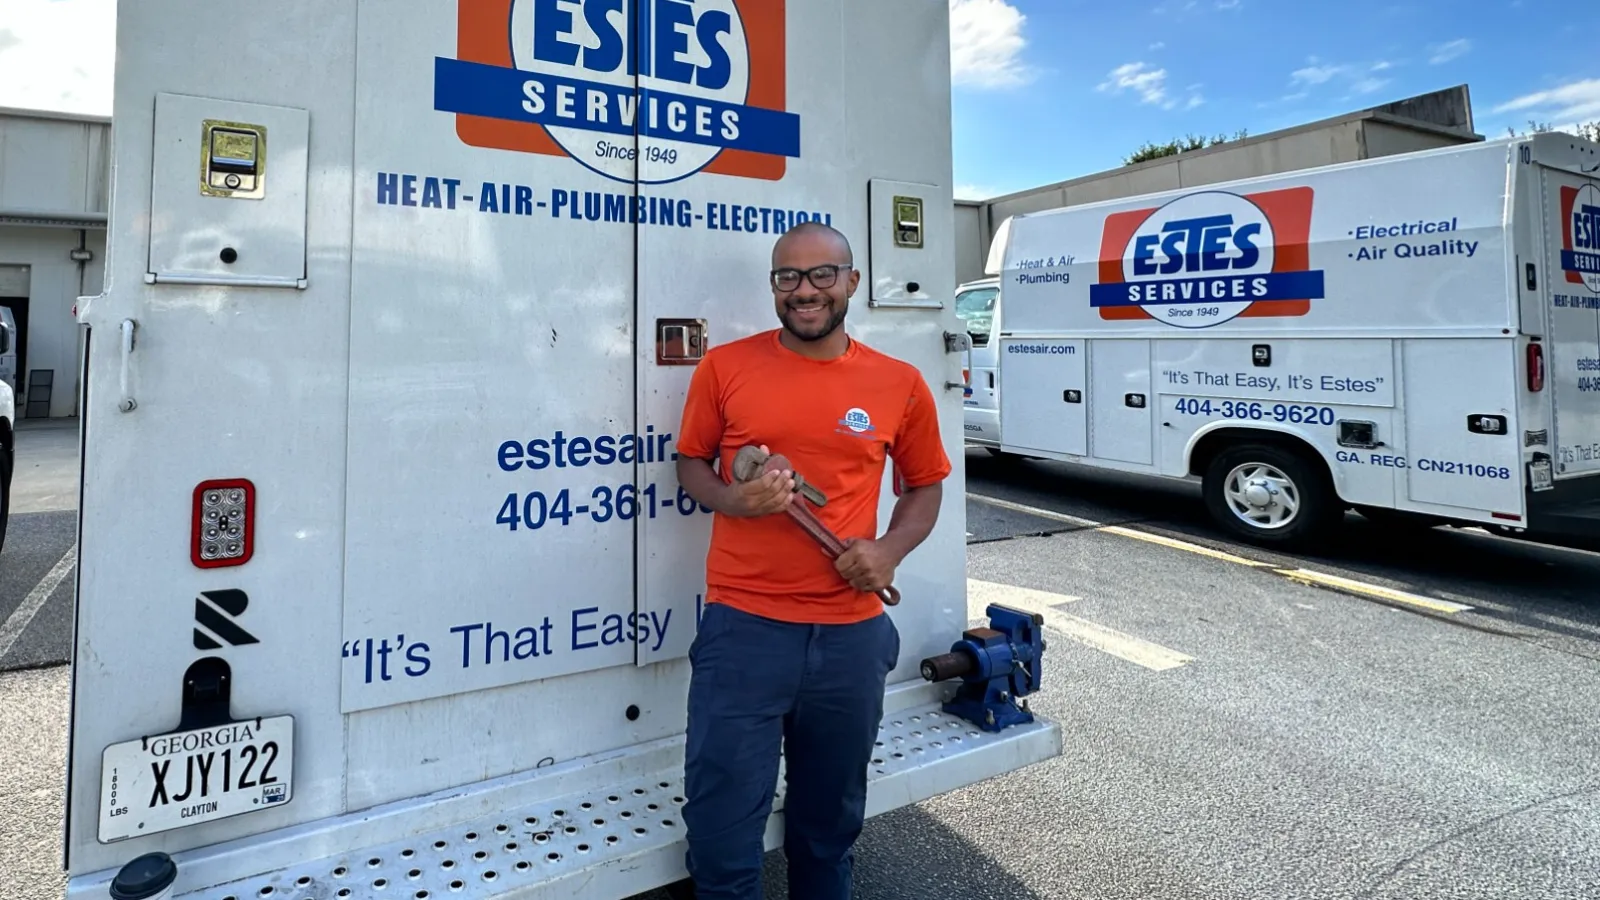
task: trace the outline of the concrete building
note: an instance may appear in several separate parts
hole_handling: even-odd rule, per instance
[[[82,355],[82,334],[72,312],[78,297],[100,293],[105,253],[109,189],[110,119],[26,110],[0,109],[0,306],[11,309],[18,325],[16,390],[19,418],[62,417],[76,415]]]
[[[956,202],[957,282],[984,278],[984,267],[995,230],[1007,217],[1025,213],[1390,155],[1484,140],[1474,129],[1468,87],[1458,86],[1288,129],[1148,161],[979,202]]]

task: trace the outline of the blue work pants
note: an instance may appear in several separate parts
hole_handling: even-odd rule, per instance
[[[763,837],[774,799],[781,750],[787,765],[784,827],[790,894],[792,900],[847,900],[851,895],[853,846],[862,829],[868,772],[882,716],[886,678],[900,652],[900,636],[887,614],[850,626],[793,624],[757,617],[716,602],[706,607],[690,655],[692,673],[689,691],[684,819],[688,836],[687,864],[698,900],[760,900],[762,894]]]

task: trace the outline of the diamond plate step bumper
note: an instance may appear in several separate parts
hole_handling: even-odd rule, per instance
[[[531,898],[627,898],[685,877],[681,736],[320,822],[173,856],[180,867],[173,900],[505,900]],[[1043,720],[990,735],[938,710],[947,687],[916,682],[890,688],[876,754],[869,774],[868,817],[942,794],[1059,755],[1060,726]],[[105,898],[111,872],[73,883],[68,898]],[[765,840],[769,850],[782,845],[782,774]]]

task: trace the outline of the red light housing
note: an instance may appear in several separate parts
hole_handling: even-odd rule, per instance
[[[191,560],[196,567],[207,569],[243,565],[253,556],[253,516],[255,493],[253,483],[243,479],[205,481],[195,488],[193,499],[191,543]]]
[[[1544,386],[1545,374],[1545,361],[1541,343],[1531,341],[1527,346],[1527,373],[1528,391],[1533,392],[1541,392]]]

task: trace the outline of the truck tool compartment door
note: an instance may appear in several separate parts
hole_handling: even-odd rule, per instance
[[[529,727],[521,742],[462,741],[460,736],[494,728],[502,715],[535,720],[543,680],[633,663],[635,467],[661,450],[635,418],[634,137],[594,125],[638,101],[637,85],[624,53],[607,53],[623,34],[594,35],[605,22],[530,3],[461,4],[451,46],[403,53],[429,21],[448,24],[425,3],[368,2],[361,9],[354,149],[356,194],[350,308],[350,389],[344,642],[359,651],[342,666],[343,711],[389,709],[350,721],[353,770],[383,757],[440,760],[431,772],[498,772],[531,766],[544,756],[579,752],[580,737],[562,745],[554,729]],[[396,775],[361,799],[375,801],[442,786]],[[577,68],[587,87],[568,95]],[[419,94],[436,113],[415,114]],[[582,730],[582,713],[566,718],[574,733]],[[417,127],[436,115],[446,127]]]
[[[1085,342],[1079,339],[1006,337],[1000,341],[999,356],[1002,445],[1009,450],[1042,452],[1084,456],[1088,450],[1087,381]]]
[[[1600,473],[1600,182],[1556,169],[1543,169],[1547,256],[1549,264],[1544,269],[1548,286],[1550,326],[1548,341],[1547,379],[1553,394],[1557,479]]]
[[[1092,423],[1090,447],[1093,458],[1111,461],[1151,465],[1153,452],[1151,397],[1151,345],[1149,340],[1094,340],[1089,342],[1092,401],[1090,415]]]

